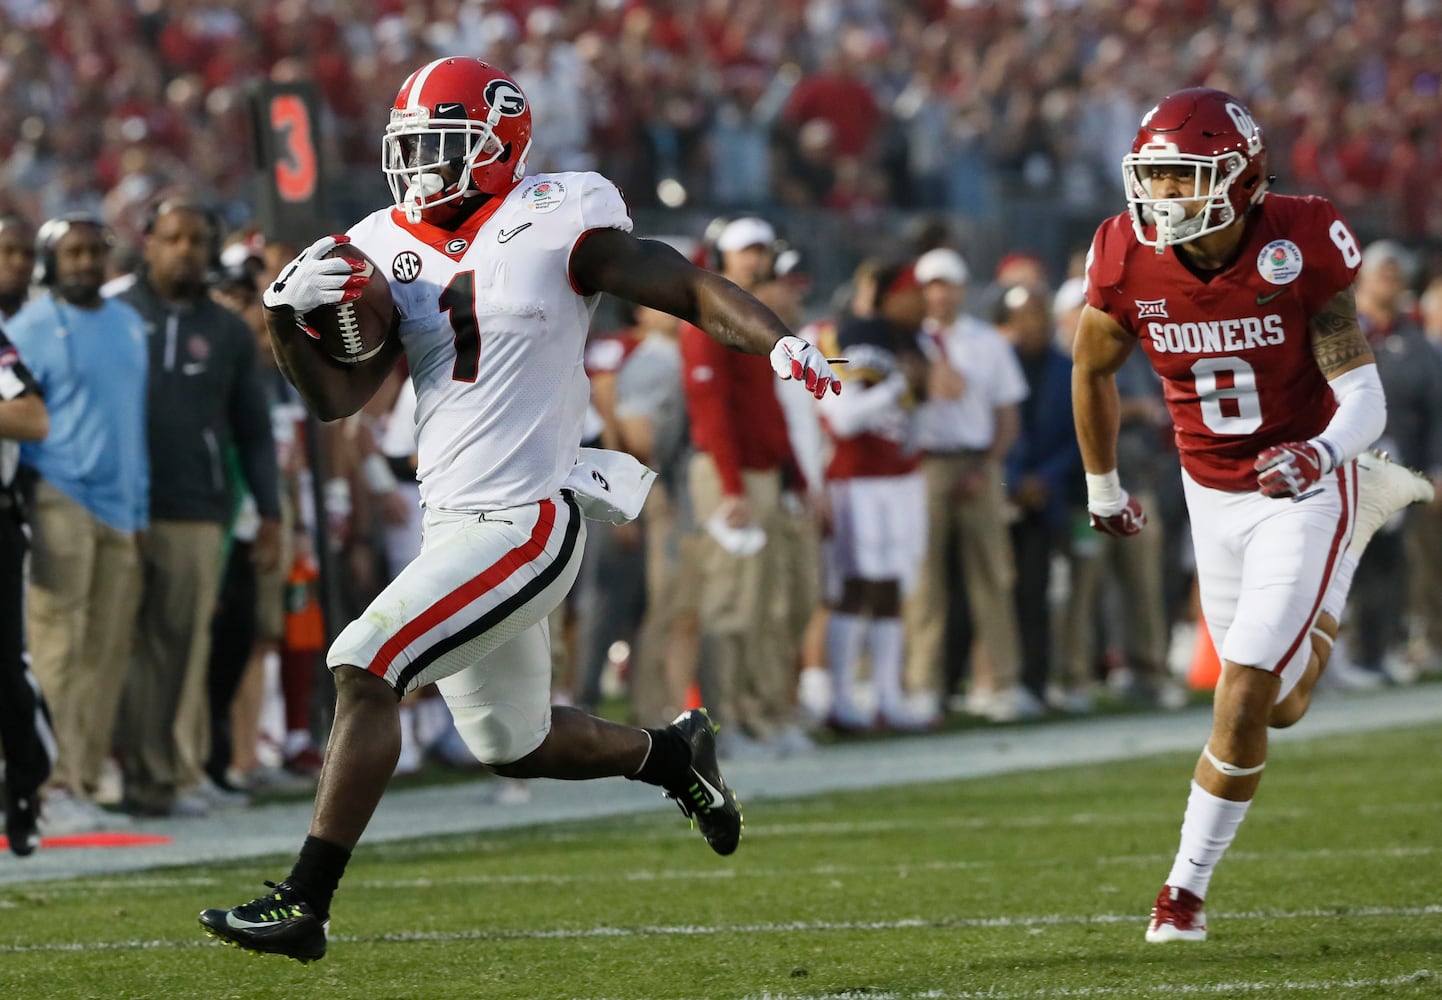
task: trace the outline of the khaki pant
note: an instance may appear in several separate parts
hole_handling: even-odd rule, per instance
[[[59,756],[49,784],[89,798],[95,793],[103,762],[110,751],[120,696],[130,658],[135,611],[140,589],[139,561],[134,536],[103,524],[80,505],[45,482],[38,483],[32,523],[32,572],[27,601],[27,623],[32,669],[51,707]]]
[[[1415,508],[1409,512],[1404,528],[1410,574],[1408,608],[1414,620],[1420,623],[1422,635],[1434,654],[1442,654],[1442,557],[1442,498],[1432,504]]]
[[[207,682],[210,630],[222,568],[223,531],[219,524],[206,522],[162,521],[152,523],[141,548],[143,588],[135,635],[135,655],[123,693],[117,742],[123,762],[126,799],[140,807],[167,810],[177,794],[201,781],[210,747]]]
[[[1159,505],[1154,494],[1137,494],[1137,499],[1150,518],[1146,529],[1136,536],[1119,539],[1088,530],[1086,553],[1078,553],[1074,544],[1071,564],[1072,584],[1062,629],[1066,661],[1067,685],[1074,690],[1091,685],[1095,655],[1095,609],[1107,574],[1114,574],[1120,585],[1125,613],[1126,635],[1125,648],[1128,664],[1141,684],[1156,689],[1166,680],[1169,643],[1163,584],[1164,529],[1156,515]]]
[[[257,641],[279,642],[285,632],[285,592],[295,555],[294,535],[296,520],[296,512],[286,490],[280,490],[280,547],[276,565],[270,571],[256,571],[257,592],[255,633]]]
[[[776,562],[778,577],[778,594],[773,606],[775,634],[779,637],[779,653],[787,673],[787,719],[791,716],[798,684],[803,640],[811,620],[822,600],[820,529],[815,517],[809,511],[787,510],[784,503],[778,521]]]
[[[636,655],[632,661],[630,688],[633,722],[643,726],[659,726],[667,724],[683,710],[689,686],[696,677],[697,653],[696,619],[700,584],[699,553],[702,540],[693,532],[684,532],[678,524],[674,503],[666,489],[659,482],[650,491],[642,517],[646,550],[646,610],[638,635]]]
[[[999,468],[989,465],[983,487],[970,497],[958,497],[957,488],[962,479],[985,465],[982,454],[928,455],[922,463],[927,499],[927,542],[918,582],[903,605],[907,647],[905,680],[908,691],[941,692],[949,586],[947,567],[951,553],[955,551],[965,582],[973,626],[983,652],[974,658],[971,691],[992,692],[1013,688],[1019,680],[1019,643],[1013,599],[1015,568],[1009,532],[1004,516],[1004,491]]]
[[[789,718],[794,672],[784,658],[787,645],[776,609],[783,575],[778,561],[785,558],[786,545],[776,543],[782,533],[778,471],[745,471],[743,484],[753,519],[767,533],[767,544],[753,556],[738,556],[728,553],[707,533],[701,544],[701,581],[699,606],[702,639],[716,671],[715,711],[719,722],[740,727],[759,740],[771,739]],[[690,462],[689,479],[698,524],[705,525],[720,506],[724,494],[711,456],[697,453]]]

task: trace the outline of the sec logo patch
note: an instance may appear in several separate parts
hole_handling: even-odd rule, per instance
[[[1262,248],[1257,259],[1257,268],[1264,280],[1275,285],[1285,285],[1295,281],[1300,274],[1303,266],[1303,256],[1299,247],[1292,241],[1283,239],[1271,241]]]
[[[395,256],[392,265],[392,273],[395,279],[402,283],[409,283],[415,280],[421,272],[422,264],[420,256],[412,251],[403,251]]]

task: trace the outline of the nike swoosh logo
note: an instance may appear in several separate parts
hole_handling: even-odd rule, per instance
[[[1266,305],[1286,292],[1287,288],[1282,288],[1268,295],[1258,293],[1255,300],[1258,306]]]
[[[288,270],[278,277],[272,286],[272,290],[276,295],[283,291],[288,281],[298,268],[298,263],[292,263]]]
[[[724,807],[726,803],[725,797],[721,793],[721,792],[704,779],[699,773],[692,771],[701,786],[707,793],[710,807],[714,809],[718,809]]]
[[[533,223],[527,222],[509,231],[502,229],[498,231],[498,242],[503,244],[509,241],[521,232],[530,227]]]
[[[1322,487],[1317,488],[1298,495],[1291,500],[1295,503],[1299,502],[1319,494],[1324,491]]]
[[[457,111],[462,109],[463,105],[455,103],[442,103],[436,105],[436,113],[437,117],[443,117],[448,116]]]
[[[1198,867],[1205,867],[1206,864],[1195,861],[1194,859],[1188,858],[1188,862],[1192,865]]]
[[[273,922],[251,922],[235,916],[234,913],[226,913],[226,925],[234,929],[246,929],[265,928],[273,926]]]

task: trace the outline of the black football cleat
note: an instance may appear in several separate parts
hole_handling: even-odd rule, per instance
[[[682,812],[696,824],[712,849],[719,855],[730,855],[737,849],[743,828],[743,817],[735,795],[727,786],[720,772],[716,754],[715,729],[705,709],[692,709],[681,714],[671,725],[687,743],[691,750],[691,762],[685,783],[681,786],[665,788],[665,794],[676,801]]]
[[[238,947],[258,953],[283,955],[304,963],[320,959],[326,954],[328,921],[319,919],[294,887],[284,882],[278,884],[266,881],[273,892],[229,910],[209,909],[200,912],[199,921],[208,934]]]
[[[10,852],[18,856],[27,856],[33,853],[40,844],[41,839],[38,826],[39,814],[39,795],[37,791],[24,796],[11,794],[7,787],[5,807],[5,831]]]

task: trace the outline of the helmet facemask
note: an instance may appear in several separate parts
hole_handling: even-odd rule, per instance
[[[460,200],[473,191],[472,177],[488,166],[507,157],[508,149],[494,134],[494,123],[465,119],[434,119],[427,108],[393,109],[383,138],[382,167],[396,204],[412,224],[421,221],[423,212],[443,204]],[[516,161],[513,180],[522,176],[528,144]]]
[[[1229,195],[1230,187],[1247,168],[1247,158],[1234,151],[1215,156],[1180,153],[1173,143],[1151,143],[1123,158],[1124,186],[1136,236],[1143,245],[1154,246],[1159,254],[1167,247],[1184,244],[1226,228],[1236,220],[1237,214]],[[1193,196],[1186,198],[1153,196],[1151,168],[1164,166],[1185,173],[1190,170],[1193,178]],[[1146,226],[1155,226],[1155,239],[1149,239],[1145,233]],[[1188,218],[1187,209],[1197,203],[1202,203],[1200,209]]]

